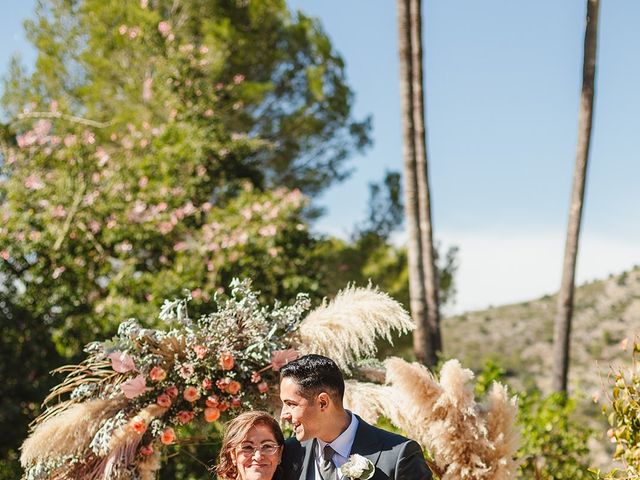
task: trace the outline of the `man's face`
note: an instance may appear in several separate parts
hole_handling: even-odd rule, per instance
[[[291,423],[296,439],[301,442],[317,437],[320,431],[321,422],[320,415],[320,407],[318,403],[315,399],[309,400],[302,396],[300,392],[298,383],[293,379],[289,377],[282,378],[280,389],[280,397],[283,405],[281,416],[281,420]]]

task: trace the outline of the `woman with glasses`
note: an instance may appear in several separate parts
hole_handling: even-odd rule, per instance
[[[218,479],[225,480],[274,480],[278,478],[279,469],[284,441],[284,436],[276,420],[266,412],[258,411],[244,412],[228,423],[226,431],[224,435],[218,463],[215,469]]]

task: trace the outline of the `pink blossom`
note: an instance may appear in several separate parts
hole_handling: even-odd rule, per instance
[[[209,202],[204,202],[201,206],[202,211],[209,211],[212,207],[211,203]]]
[[[63,140],[63,142],[66,147],[70,147],[74,146],[77,142],[77,138],[75,135],[69,134],[71,135],[66,135]]]
[[[108,153],[105,151],[103,147],[100,146],[96,148],[96,153],[95,153],[98,160],[98,165],[99,167],[103,167],[108,161],[110,157]]]
[[[196,175],[199,177],[203,177],[206,173],[206,169],[204,166],[200,165],[199,164],[196,168]]]
[[[56,205],[52,210],[51,214],[53,218],[63,218],[65,217],[67,213],[65,208],[61,205]]]
[[[202,388],[206,391],[210,390],[212,388],[213,384],[212,380],[208,378],[204,378],[202,382]]]
[[[165,21],[161,21],[158,25],[158,30],[161,34],[162,35],[166,37],[170,32],[171,31],[171,27],[169,23]]]
[[[259,229],[259,234],[263,236],[268,237],[276,235],[277,231],[277,227],[273,224],[269,224]]]
[[[131,39],[135,39],[139,34],[140,36],[141,31],[140,27],[136,27],[138,26],[130,28],[129,33],[129,38]]]
[[[45,137],[50,132],[52,125],[51,121],[42,119],[35,123],[33,130],[34,134],[39,138]]]
[[[257,387],[260,393],[266,393],[269,389],[268,385],[264,380],[257,385]]]
[[[88,225],[91,232],[95,234],[99,232],[100,228],[100,224],[99,222],[95,220],[91,220]]]
[[[260,382],[262,378],[259,372],[253,371],[251,375],[251,381],[252,383],[256,383]]]
[[[158,225],[158,229],[160,233],[164,235],[172,231],[174,227],[174,225],[170,222],[162,222]]]
[[[278,371],[285,365],[291,361],[297,359],[299,355],[297,351],[293,349],[287,349],[285,350],[276,350],[272,352],[271,357],[271,364],[274,371]]]
[[[147,389],[145,379],[143,375],[139,375],[134,378],[127,381],[120,385],[122,391],[126,398],[130,399],[135,398],[144,393]]]
[[[245,80],[245,76],[241,74],[236,74],[233,78],[233,82],[237,85],[241,83]]]
[[[35,174],[30,174],[25,180],[24,184],[26,188],[33,190],[38,190],[43,189],[45,185],[44,184],[39,177]]]
[[[82,135],[82,140],[83,144],[88,145],[93,145],[95,142],[95,134],[89,130],[85,130]]]
[[[128,28],[125,24],[119,26],[118,31],[120,35],[124,35],[127,33],[128,29]]]
[[[203,45],[201,46],[200,46],[199,50],[201,54],[205,54],[208,53],[209,50],[207,46]]]
[[[213,109],[209,108],[204,112],[204,116],[207,118],[208,118],[212,117],[214,113]]]
[[[179,242],[174,245],[174,250],[177,252],[182,251],[187,249],[187,245],[186,242],[182,241],[183,242]]]
[[[125,373],[135,369],[135,364],[133,358],[129,354],[122,352],[114,352],[107,356],[111,361],[111,364],[114,371],[121,373]]]
[[[58,111],[59,103],[57,100],[51,100],[49,108],[50,112],[55,113]]]

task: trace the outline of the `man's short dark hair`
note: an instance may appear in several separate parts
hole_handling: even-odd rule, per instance
[[[280,379],[291,378],[298,384],[301,395],[310,400],[322,391],[326,392],[331,396],[333,400],[342,403],[345,387],[342,373],[334,361],[327,357],[315,354],[308,354],[288,363],[280,369]]]

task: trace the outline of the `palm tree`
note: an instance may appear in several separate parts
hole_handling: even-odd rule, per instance
[[[434,261],[426,153],[423,89],[420,0],[398,0],[397,5],[399,44],[401,101],[403,124],[403,160],[405,213],[407,221],[410,304],[412,317],[417,325],[413,333],[415,354],[417,359],[429,366],[434,366],[437,361],[437,354],[441,349],[437,293],[437,278]]]
[[[582,214],[593,118],[593,104],[595,89],[596,58],[599,0],[587,0],[587,11],[584,47],[583,78],[579,116],[577,149],[571,200],[560,291],[558,295],[554,337],[554,354],[553,387],[555,391],[567,393],[568,368],[570,355],[570,338],[574,298],[575,271]]]

